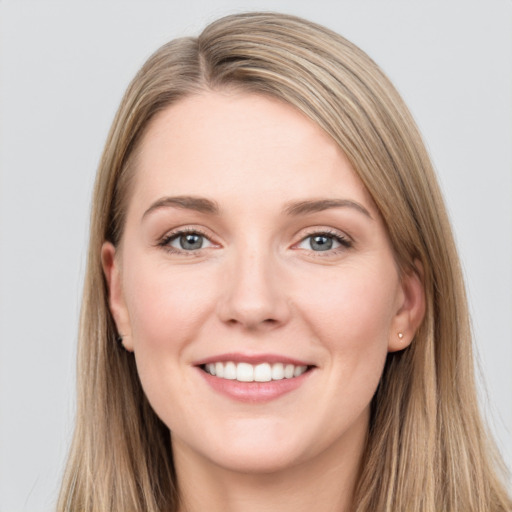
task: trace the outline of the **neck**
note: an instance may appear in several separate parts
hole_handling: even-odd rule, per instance
[[[310,512],[314,510],[325,512],[349,512],[360,469],[366,438],[366,427],[344,436],[336,446],[332,445],[313,457],[286,468],[269,472],[241,472],[222,467],[204,458],[185,445],[173,440],[173,449],[181,500],[180,512],[197,512],[207,510],[211,512],[276,512]]]

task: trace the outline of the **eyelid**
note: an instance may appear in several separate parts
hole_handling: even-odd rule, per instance
[[[315,254],[315,256],[327,256],[335,254],[341,251],[344,251],[352,247],[354,243],[353,239],[343,231],[330,227],[315,226],[306,229],[306,230],[299,233],[300,239],[292,245],[292,249],[302,250],[310,252]],[[325,251],[313,251],[312,249],[308,249],[297,247],[307,239],[316,235],[324,235],[336,239],[341,246]]]
[[[297,248],[307,250],[313,250],[313,252],[326,252],[335,250],[343,245],[341,241],[338,236],[331,235],[326,233],[318,233],[320,234],[309,235],[304,238],[297,244]],[[323,237],[332,239],[335,246],[331,248],[324,251],[316,251],[313,249],[306,247],[302,247],[302,245],[306,244],[308,240],[313,239],[320,236],[324,236]],[[311,240],[309,243],[311,244]]]
[[[189,256],[196,256],[204,250],[213,247],[220,247],[220,244],[214,241],[212,235],[206,232],[206,230],[198,226],[192,225],[188,225],[184,226],[180,226],[168,231],[161,237],[157,241],[156,245],[172,254],[177,254]],[[205,238],[211,245],[207,247],[203,247],[194,251],[181,249],[170,245],[169,243],[174,240],[185,234],[197,234]]]
[[[186,225],[184,226],[179,226],[168,231],[163,235],[159,238],[158,243],[165,241],[163,240],[168,240],[178,235],[184,234],[195,233],[202,235],[206,238],[210,239],[211,237],[205,230],[198,226],[192,225]]]
[[[319,226],[312,226],[301,230],[297,233],[296,238],[298,238],[298,241],[301,241],[306,238],[313,235],[320,235],[322,234],[341,238],[351,242],[353,242],[352,238],[349,234],[342,230],[335,228],[327,226],[317,225]]]
[[[196,249],[196,251],[207,248],[213,245],[213,244],[208,237],[196,231],[191,232],[179,232],[171,236],[167,240],[166,245],[174,248],[180,251],[182,250],[186,252],[193,252],[188,250],[177,247],[173,245],[177,240],[179,243],[184,235],[196,235],[202,239],[202,241],[208,244]]]

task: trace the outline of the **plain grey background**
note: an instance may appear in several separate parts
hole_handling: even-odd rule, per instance
[[[53,509],[73,423],[75,343],[87,238],[88,209],[95,170],[111,120],[125,87],[142,63],[158,46],[177,36],[197,34],[209,21],[228,13],[247,10],[275,10],[300,15],[331,27],[360,46],[383,67],[404,97],[424,134],[445,194],[466,275],[478,353],[488,392],[482,392],[482,403],[510,467],[512,463],[512,4],[509,0],[428,0],[252,1],[218,0],[93,2],[0,0],[0,433],[0,512],[41,512]]]

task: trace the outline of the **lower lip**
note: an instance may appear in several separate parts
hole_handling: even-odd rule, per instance
[[[229,380],[213,376],[200,368],[197,368],[200,373],[207,383],[217,392],[230,398],[241,402],[258,403],[271,401],[297,389],[306,382],[312,372],[312,368],[298,377],[265,382],[240,382],[236,380]]]

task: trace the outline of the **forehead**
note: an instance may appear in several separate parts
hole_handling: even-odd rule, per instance
[[[250,204],[252,199],[258,200],[279,197],[284,201],[291,199],[333,195],[342,196],[350,195],[359,200],[364,200],[373,208],[369,195],[341,149],[320,127],[296,109],[282,101],[257,94],[235,91],[213,91],[187,97],[159,113],[151,122],[140,145],[135,162],[134,199],[139,202],[153,201],[157,195],[200,195],[220,201],[238,199]]]

